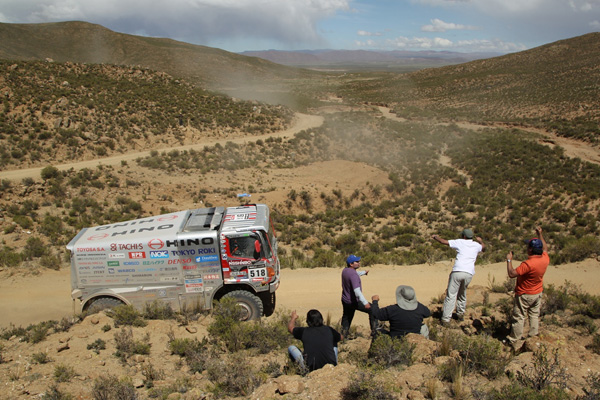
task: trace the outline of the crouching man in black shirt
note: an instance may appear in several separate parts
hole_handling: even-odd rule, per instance
[[[337,365],[337,360],[338,352],[337,343],[343,340],[343,336],[334,329],[328,326],[324,325],[322,314],[317,310],[314,309],[307,312],[307,321],[308,327],[294,327],[298,316],[295,310],[292,312],[290,320],[288,324],[288,331],[297,339],[302,341],[304,350],[304,354],[294,345],[289,346],[288,352],[292,360],[299,363],[303,368],[306,367],[311,371],[322,368],[326,364]]]
[[[420,334],[427,338],[429,337],[429,331],[427,325],[423,324],[423,319],[428,317],[432,314],[427,307],[417,301],[414,289],[409,286],[402,285],[397,287],[396,292],[397,303],[380,309],[378,305],[379,295],[372,296],[372,311],[373,315],[377,320],[390,322],[390,336],[395,337],[402,337],[409,333],[415,333]]]

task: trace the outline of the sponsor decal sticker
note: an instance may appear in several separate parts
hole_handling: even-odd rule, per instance
[[[221,277],[217,274],[206,274],[208,275],[204,275],[204,279],[207,280],[219,280],[220,278]]]
[[[159,258],[169,258],[169,255],[167,250],[163,250],[159,251],[150,251],[150,258],[156,259]]]
[[[108,258],[125,258],[125,254],[123,253],[109,253],[108,256]]]
[[[199,256],[195,258],[195,259],[197,263],[208,262],[217,262],[219,261],[219,257],[216,255],[212,255],[214,256]]]
[[[118,261],[108,261],[107,264],[110,267],[120,266],[120,262]]]
[[[92,241],[105,239],[105,238],[109,236],[108,234],[95,234],[97,235],[93,235],[87,238],[88,241]]]
[[[164,247],[164,242],[160,239],[156,238],[158,239],[153,239],[148,242],[148,246],[152,249],[154,250],[158,250]]]
[[[141,259],[146,258],[145,253],[143,252],[129,252],[129,258],[132,259]]]

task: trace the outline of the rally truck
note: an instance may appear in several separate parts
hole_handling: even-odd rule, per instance
[[[71,297],[82,312],[93,312],[123,304],[129,304],[142,310],[147,302],[161,301],[170,304],[173,310],[181,311],[192,308],[205,310],[210,309],[215,301],[225,297],[233,297],[241,308],[243,321],[273,314],[276,300],[275,293],[280,283],[280,265],[277,253],[277,242],[268,206],[261,204],[247,204],[239,207],[220,207],[202,208],[82,229],[66,247],[71,253]]]

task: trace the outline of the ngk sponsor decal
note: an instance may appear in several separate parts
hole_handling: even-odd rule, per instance
[[[108,258],[113,258],[111,259],[118,258],[125,258],[125,254],[123,253],[109,253],[108,256]]]
[[[129,258],[132,259],[142,259],[146,258],[145,253],[143,252],[129,252]]]
[[[169,258],[169,254],[167,250],[162,250],[158,251],[150,251],[150,258],[156,259],[159,258]]]
[[[218,255],[215,255],[211,256],[199,256],[195,258],[195,259],[197,263],[210,262],[218,262],[219,260],[219,259]]]

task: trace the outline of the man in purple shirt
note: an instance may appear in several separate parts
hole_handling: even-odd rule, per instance
[[[368,271],[357,271],[360,266],[360,262],[361,258],[355,255],[349,255],[346,261],[347,265],[342,272],[342,304],[343,308],[342,325],[342,336],[347,337],[356,310],[369,314],[369,321],[371,329],[371,335],[374,336],[377,332],[378,322],[371,313],[371,304],[367,301],[362,292],[361,275],[368,275]]]

